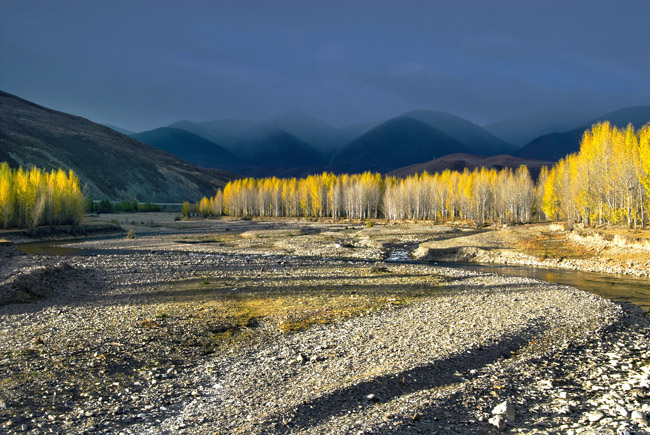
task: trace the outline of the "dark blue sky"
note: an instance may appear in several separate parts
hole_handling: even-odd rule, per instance
[[[305,111],[335,125],[385,119],[416,107],[449,111],[481,124],[511,117],[556,110],[598,113],[625,106],[650,103],[650,2],[646,0],[518,1],[352,1],[223,1],[0,1],[0,89],[50,107],[134,130],[150,129],[182,119],[207,120],[227,117],[261,119],[294,109]]]

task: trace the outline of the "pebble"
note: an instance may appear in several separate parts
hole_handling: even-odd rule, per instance
[[[495,415],[487,421],[494,426],[500,431],[504,431],[506,427],[506,420],[504,416],[500,415]]]
[[[600,411],[596,411],[589,414],[588,419],[591,422],[597,422],[601,420],[606,415],[602,412]]]
[[[495,407],[492,411],[492,415],[499,415],[504,416],[505,419],[510,422],[515,422],[516,413],[515,409],[512,404],[507,401],[504,401]]]

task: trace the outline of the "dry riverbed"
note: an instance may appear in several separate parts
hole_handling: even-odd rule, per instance
[[[23,255],[9,242],[0,247],[0,407],[0,431],[11,433],[315,433],[496,433],[501,430],[524,433],[647,433],[650,391],[650,329],[647,319],[636,306],[614,303],[576,289],[523,278],[500,276],[426,265],[385,262],[395,249],[409,250],[428,243],[488,235],[445,226],[307,222],[215,220],[174,221],[172,214],[109,216],[137,234],[135,239],[76,240],[67,256]]]

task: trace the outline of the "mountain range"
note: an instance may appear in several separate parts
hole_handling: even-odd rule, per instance
[[[425,161],[454,152],[461,152],[490,155],[514,152],[514,147],[477,125],[465,119],[441,111],[414,110],[380,123],[355,124],[338,129],[320,120],[302,112],[290,112],[262,121],[226,119],[203,122],[181,121],[171,124],[168,128],[184,130],[212,142],[216,156],[221,155],[224,148],[241,159],[245,164],[230,163],[217,157],[211,160],[205,158],[206,145],[193,139],[180,142],[178,137],[163,137],[159,128],[155,136],[149,131],[130,136],[173,153],[179,157],[199,165],[205,165],[207,161],[211,167],[226,169],[249,176],[291,175],[300,176],[322,171],[349,172],[373,170],[386,172],[404,165]]]
[[[81,180],[84,194],[94,199],[109,199],[114,200],[131,199],[160,202],[181,202],[185,200],[197,200],[206,195],[213,195],[230,180],[236,178],[234,174],[216,169],[201,168],[156,148],[86,119],[43,107],[0,90],[0,161],[7,161],[11,167],[27,167],[36,166],[41,168],[73,170]]]
[[[0,161],[7,161],[12,165],[73,169],[83,181],[87,194],[94,198],[127,199],[167,202],[198,198],[213,193],[231,179],[243,176],[299,177],[324,171],[343,173],[375,171],[403,176],[422,171],[434,172],[446,169],[515,167],[525,163],[535,177],[542,165],[550,165],[569,153],[577,151],[583,132],[594,123],[607,120],[620,127],[631,123],[637,128],[650,121],[650,106],[629,107],[586,120],[576,114],[579,124],[560,132],[547,130],[559,126],[566,127],[573,118],[564,121],[552,116],[542,117],[538,125],[529,117],[504,121],[483,127],[449,113],[430,110],[413,110],[382,122],[358,124],[337,128],[302,112],[289,112],[263,121],[226,119],[203,122],[179,121],[167,126],[136,133],[113,126],[104,126],[80,117],[52,110],[0,91]],[[498,132],[511,138],[543,133],[519,148],[497,136]]]

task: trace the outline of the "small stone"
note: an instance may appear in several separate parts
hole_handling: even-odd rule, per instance
[[[588,419],[591,422],[597,422],[599,421],[605,416],[603,412],[599,411],[592,412],[594,413],[589,414]]]
[[[568,393],[565,391],[563,391],[559,393],[559,397],[562,399],[567,399],[568,397]]]
[[[638,424],[647,426],[648,425],[648,421],[646,416],[643,412],[636,410],[631,413],[631,419]]]
[[[366,400],[371,402],[375,402],[379,401],[378,397],[374,394],[369,394],[366,396]]]
[[[504,416],[506,420],[510,422],[514,422],[516,414],[514,407],[508,401],[504,401],[495,407],[492,411],[492,415],[499,415]]]
[[[494,416],[487,421],[494,426],[500,431],[504,431],[506,427],[506,422],[505,418],[501,415],[496,415]]]

